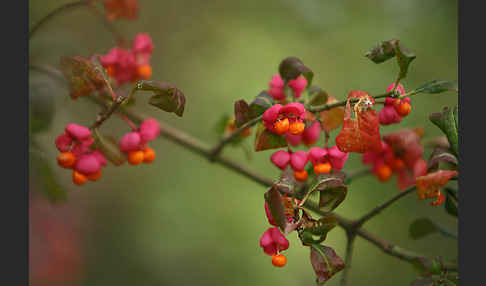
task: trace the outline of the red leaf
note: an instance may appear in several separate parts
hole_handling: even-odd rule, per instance
[[[311,263],[317,276],[316,281],[318,285],[322,285],[338,272],[342,270],[345,266],[344,262],[335,252],[332,248],[321,245],[314,244],[310,247],[311,251],[310,255]]]
[[[372,109],[375,100],[367,93],[362,91],[351,91],[348,97],[342,130],[336,138],[336,144],[341,152],[349,152],[364,153],[370,151],[378,152],[382,150],[382,145],[380,141],[379,124],[379,120],[378,115],[374,109]],[[350,105],[350,99],[356,98],[360,99],[354,106],[353,108],[356,118],[351,118]]]
[[[406,166],[410,169],[414,169],[414,166],[417,160],[420,159],[423,154],[424,150],[420,143],[420,137],[423,132],[423,128],[418,128],[414,129],[408,129],[402,130],[388,134],[383,136],[383,140],[391,147],[395,156],[400,158],[404,161]]]
[[[342,123],[344,119],[345,112],[344,107],[336,107],[329,110],[323,111],[320,113],[320,117],[322,122],[323,129],[329,132],[339,127]],[[326,104],[332,104],[338,102],[336,98],[329,94],[327,100]]]
[[[87,94],[95,90],[98,90],[104,87],[106,83],[102,69],[93,59],[88,59],[78,56],[72,57],[61,57],[61,69],[69,85],[71,98],[76,99],[80,96]]]
[[[421,176],[416,179],[417,193],[419,199],[422,200],[430,198],[439,198],[440,194],[440,187],[445,186],[452,177],[458,174],[458,172],[454,170],[453,171],[449,170],[440,170],[435,172],[428,174],[424,176]]]

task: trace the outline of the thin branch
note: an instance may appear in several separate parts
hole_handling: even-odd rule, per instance
[[[241,135],[245,130],[255,125],[262,120],[262,116],[259,116],[247,122],[230,134],[220,140],[219,144],[213,148],[210,152],[211,154],[209,158],[212,161],[216,158],[223,149],[225,145]]]
[[[399,199],[415,191],[416,190],[416,186],[412,186],[405,190],[392,197],[392,198],[380,205],[379,205],[373,209],[368,213],[364,215],[359,219],[356,222],[356,226],[359,227],[361,226],[367,221],[373,217],[377,215],[383,210]]]
[[[84,0],[74,2],[65,4],[57,8],[41,19],[29,32],[29,40],[31,39],[41,26],[53,19],[56,15],[59,15],[66,11],[71,10],[71,9],[88,5],[88,1]]]
[[[351,268],[353,252],[354,247],[354,243],[356,235],[356,233],[354,233],[346,232],[347,238],[346,251],[345,262],[345,266],[341,275],[341,281],[340,285],[342,286],[346,286],[348,281],[349,276],[349,272]]]
[[[343,217],[335,213],[331,214],[337,219],[339,226],[343,228],[346,232],[354,230],[356,235],[368,241],[377,247],[385,253],[389,255],[410,263],[413,263],[416,259],[421,258],[426,258],[426,256],[417,253],[400,247],[392,243],[380,238],[363,228],[359,226],[353,221]],[[457,271],[458,267],[456,262],[445,261],[443,265],[444,269],[450,271]],[[309,202],[305,204],[306,208],[315,212],[320,215],[326,215],[314,204]]]
[[[116,101],[109,106],[104,113],[100,114],[90,128],[90,129],[94,129],[100,127],[103,123],[105,121],[118,109],[125,100],[126,98],[122,96],[117,96]]]
[[[369,168],[366,168],[352,172],[349,175],[348,173],[344,181],[345,184],[349,184],[353,181],[357,179],[365,176],[371,174],[371,169]]]
[[[117,41],[117,44],[122,47],[128,47],[128,43],[124,36],[117,30],[114,26],[99,9],[99,8],[94,5],[94,3],[91,5],[89,5],[90,11],[103,22],[103,24],[108,31],[114,36]]]
[[[184,147],[197,154],[210,159],[210,152],[211,148],[203,142],[179,130],[159,121],[161,132],[161,136],[166,138]],[[220,156],[214,159],[214,161],[226,167],[243,175],[264,186],[269,186],[274,182],[269,178],[264,177],[253,171],[244,167],[228,158]],[[131,109],[121,108],[116,111],[121,113],[135,123],[139,124],[148,117],[132,111]],[[108,108],[109,104],[107,101],[97,97],[88,96],[89,99]]]

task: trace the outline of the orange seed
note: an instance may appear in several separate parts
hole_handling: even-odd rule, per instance
[[[277,267],[282,267],[286,265],[287,260],[285,256],[281,254],[274,254],[276,255],[272,255],[272,264]]]
[[[63,152],[57,156],[57,159],[58,165],[64,168],[72,168],[74,165],[76,161],[76,159],[75,155],[71,152]]]
[[[84,174],[77,172],[79,171],[73,170],[72,177],[73,182],[77,185],[82,185],[87,182],[87,178]]]
[[[281,135],[285,133],[289,130],[289,126],[290,124],[288,118],[284,118],[283,120],[280,120],[274,123],[274,127],[275,131],[278,135]]]
[[[302,134],[305,128],[305,123],[298,121],[291,123],[289,127],[289,132],[294,135],[297,135]]]
[[[133,151],[128,153],[128,162],[132,165],[137,165],[141,164],[144,160],[144,152],[140,150],[136,151]]]
[[[144,157],[143,161],[144,163],[148,163],[152,162],[155,158],[156,156],[155,151],[151,148],[148,147],[143,149],[143,153]]]
[[[300,171],[294,171],[294,178],[298,181],[302,181],[300,182],[306,181],[307,177],[308,179],[308,174],[306,170],[302,170]]]
[[[327,162],[325,163],[321,163],[314,166],[314,173],[317,174],[329,174],[331,170],[331,164]]]
[[[391,169],[388,165],[384,164],[380,166],[379,166],[376,172],[376,176],[377,175],[379,180],[383,182],[389,180],[392,174],[392,170]]]

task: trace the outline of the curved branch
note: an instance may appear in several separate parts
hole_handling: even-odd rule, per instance
[[[379,205],[373,209],[368,213],[364,215],[359,219],[356,222],[356,227],[360,227],[361,226],[367,221],[373,217],[377,215],[383,210],[399,199],[415,191],[416,190],[416,186],[412,186],[405,190],[392,197],[392,198],[380,205]]]
[[[346,232],[347,236],[346,252],[345,261],[344,260],[345,266],[341,275],[341,281],[340,285],[342,286],[346,286],[348,281],[349,272],[351,268],[352,258],[354,246],[354,242],[356,235],[357,234],[353,233]]]
[[[61,14],[62,12],[67,11],[71,9],[88,5],[88,1],[84,0],[74,2],[65,4],[55,9],[41,19],[29,32],[29,40],[30,40],[40,27],[51,20],[57,15]]]
[[[225,145],[233,140],[239,136],[247,129],[255,125],[262,120],[262,116],[258,116],[242,125],[242,126],[230,134],[220,140],[220,141],[210,152],[210,160],[213,161],[219,154],[223,149]]]

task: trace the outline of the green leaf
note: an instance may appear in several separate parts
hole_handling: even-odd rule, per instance
[[[67,198],[67,194],[65,190],[59,184],[56,179],[55,174],[46,158],[41,154],[42,150],[35,148],[34,149],[31,145],[30,150],[31,150],[29,158],[30,158],[30,164],[29,169],[30,177],[34,182],[31,183],[32,186],[38,186],[41,190],[46,196],[48,200],[52,203],[57,203],[65,201]]]
[[[344,178],[341,173],[336,174],[320,174],[316,177],[314,182],[309,189],[309,193],[318,193],[319,196],[317,204],[320,211],[325,212],[330,212],[334,210],[345,199],[347,192],[347,187],[344,183]]]
[[[71,98],[76,99],[81,96],[102,88],[108,83],[103,68],[100,67],[95,58],[91,58],[89,59],[78,56],[73,57],[61,57],[60,64],[61,69],[68,83]]]
[[[252,119],[253,114],[251,109],[249,105],[247,104],[245,100],[239,100],[235,102],[234,106],[235,122],[235,126],[239,128],[242,125]]]
[[[424,237],[432,233],[434,233],[438,231],[435,223],[433,223],[430,219],[426,218],[421,218],[414,220],[410,226],[409,227],[409,233],[413,240],[414,239],[419,239]]]
[[[415,55],[402,45],[398,39],[391,39],[393,40],[384,41],[377,45],[370,51],[365,54],[369,59],[376,63],[381,63],[396,56],[398,64],[400,68],[400,72],[398,78],[398,80],[405,78],[410,64],[416,57]]]
[[[264,195],[264,197],[267,203],[272,216],[279,227],[283,232],[286,228],[287,224],[287,219],[285,213],[285,207],[280,193],[275,185],[272,185],[269,189]]]
[[[311,69],[304,65],[302,61],[295,57],[288,57],[281,62],[279,66],[279,72],[282,79],[287,83],[291,80],[295,79],[301,75],[305,77],[307,81],[307,86],[311,86],[312,81],[313,77],[313,73]]]
[[[407,49],[399,42],[395,45],[395,51],[397,59],[400,69],[398,80],[405,78],[407,74],[409,65],[416,57],[416,55]]]
[[[331,247],[323,246],[324,245],[313,244],[310,248],[310,257],[311,263],[316,274],[316,282],[318,285],[322,285],[326,282],[333,276],[340,271],[345,267],[344,261],[339,257]]]
[[[459,146],[458,145],[458,109],[456,105],[454,108],[445,107],[441,113],[434,113],[429,116],[429,119],[442,130],[445,135],[446,135],[454,155],[458,155]]]
[[[303,211],[301,228],[300,226],[299,231],[299,237],[303,245],[309,246],[313,244],[318,244],[325,241],[328,232],[332,229],[338,224],[337,220],[334,216],[329,214],[322,217],[318,220],[313,219],[310,214],[306,210],[301,210]]]
[[[453,238],[457,238],[457,234],[452,233],[436,223],[432,221],[428,218],[419,218],[412,222],[412,223],[409,227],[409,232],[412,239],[420,239],[430,234],[437,232],[444,236]]]
[[[164,82],[148,81],[139,81],[136,85],[135,90],[151,91],[155,94],[149,99],[149,104],[150,104],[164,111],[168,112],[172,112],[181,117],[182,117],[184,110],[186,100],[184,95],[178,88],[173,85],[169,83]]]
[[[261,91],[249,105],[252,111],[252,114],[251,119],[255,118],[261,115],[269,108],[274,104],[274,101],[270,94],[266,91]]]
[[[328,97],[328,93],[320,88],[320,87],[315,86],[311,86],[309,89],[309,97],[308,105],[313,106],[317,106],[324,105],[327,103]]]
[[[429,172],[433,171],[437,171],[440,167],[441,163],[452,164],[457,169],[458,162],[457,158],[446,149],[440,147],[436,147],[430,156],[430,158],[428,162],[428,170]]]
[[[429,257],[417,257],[412,260],[412,265],[418,273],[422,275],[426,275],[441,274],[443,269],[442,257],[427,258]]]
[[[444,205],[446,212],[453,216],[458,217],[458,201],[456,192],[450,188],[444,188],[446,196],[446,200]]]
[[[284,136],[279,136],[275,134],[270,131],[260,122],[257,126],[257,130],[255,138],[255,152],[271,149],[279,148],[283,147],[287,147],[287,141]]]
[[[396,43],[400,40],[396,39],[391,39],[393,40],[383,41],[377,45],[364,55],[367,57],[375,63],[380,63],[384,62],[389,59],[393,58],[395,55],[395,49]]]
[[[100,133],[98,129],[94,129],[93,135],[94,141],[95,139],[94,147],[103,153],[106,159],[108,160],[116,166],[123,165],[127,160],[127,155],[119,149],[119,145],[115,137],[105,136]]]
[[[429,82],[428,82],[421,86],[415,89],[416,94],[417,93],[427,93],[432,94],[441,93],[447,91],[453,91],[457,92],[458,90],[457,82],[453,81],[439,80],[433,80]]]

